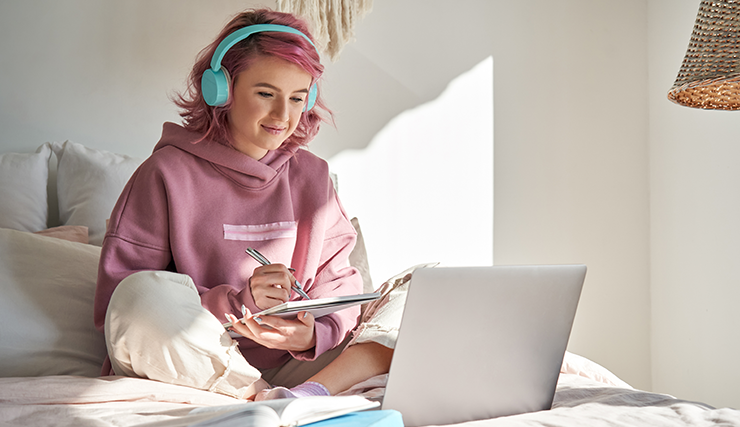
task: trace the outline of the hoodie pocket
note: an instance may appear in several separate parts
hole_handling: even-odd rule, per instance
[[[224,224],[224,240],[251,241],[262,241],[286,238],[295,238],[297,234],[297,221],[285,221],[265,224],[251,225],[236,225]]]

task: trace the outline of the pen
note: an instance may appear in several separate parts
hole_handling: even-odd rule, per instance
[[[271,264],[269,260],[256,250],[252,248],[247,248],[245,252],[257,261],[263,265],[269,265]],[[303,290],[301,285],[296,278],[295,283],[292,287],[300,296],[307,300],[311,299]]]

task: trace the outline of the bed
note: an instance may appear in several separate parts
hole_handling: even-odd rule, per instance
[[[150,380],[99,375],[105,355],[104,338],[92,325],[92,307],[99,254],[108,215],[125,182],[143,159],[98,150],[69,141],[62,143],[46,143],[33,153],[0,153],[0,291],[4,297],[0,301],[0,426],[63,425],[86,426],[187,425],[189,412],[196,408],[241,403],[230,397]],[[634,389],[605,368],[592,361],[572,353],[566,353],[552,410],[463,423],[470,426],[740,426],[740,411],[682,400],[671,396]],[[385,379],[381,375],[357,385],[343,394],[360,394],[372,399],[381,398]],[[361,240],[350,261],[360,269],[369,285],[366,256]]]

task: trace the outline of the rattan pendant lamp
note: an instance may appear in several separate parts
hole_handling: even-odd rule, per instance
[[[686,54],[673,87],[668,91],[668,98],[675,103],[689,107],[705,109],[734,110],[740,109],[740,0],[702,0],[700,5],[695,24]]]

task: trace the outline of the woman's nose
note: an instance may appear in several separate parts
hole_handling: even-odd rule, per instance
[[[288,104],[289,100],[277,100],[273,103],[272,114],[273,118],[278,119],[282,121],[287,121],[289,118],[289,106]]]

